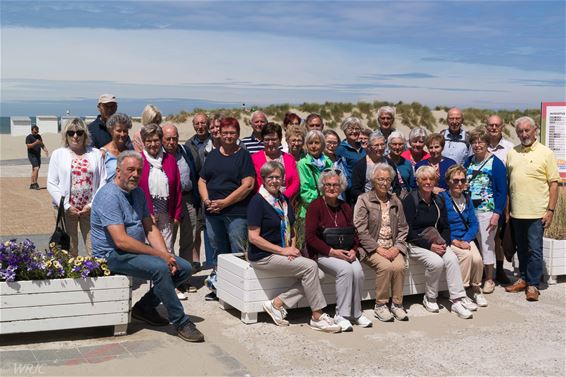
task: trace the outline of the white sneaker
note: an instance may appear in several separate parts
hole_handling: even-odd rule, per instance
[[[476,292],[473,296],[476,303],[479,307],[487,307],[488,305],[487,301],[484,295],[480,292]]]
[[[274,306],[271,300],[270,300],[263,302],[263,307],[267,314],[269,314],[273,320],[276,325],[281,326],[288,326],[289,322],[285,319],[287,312],[283,307],[279,308],[279,309]]]
[[[437,303],[436,304],[436,299],[431,299],[424,295],[423,300],[423,305],[427,311],[434,313],[438,313],[439,311],[439,307]]]
[[[361,327],[366,328],[372,327],[372,321],[370,320],[362,314],[361,316],[355,319],[356,326],[357,325]]]
[[[349,320],[341,316],[336,314],[334,317],[334,322],[339,326],[340,326],[342,332],[346,332],[353,331],[353,329],[352,325]]]
[[[331,333],[338,333],[341,331],[341,327],[334,322],[334,320],[327,314],[325,313],[320,316],[321,317],[317,320],[311,317],[310,323],[310,327],[315,330],[320,331]]]
[[[453,302],[451,307],[451,311],[456,314],[461,318],[464,319],[469,319],[473,317],[473,316],[472,312],[465,307],[462,302],[462,300],[458,300],[458,301]]]
[[[383,322],[390,322],[394,320],[394,317],[389,308],[386,304],[376,304],[374,308],[374,313],[376,318]]]
[[[463,306],[470,311],[475,311],[478,309],[478,305],[472,301],[468,296],[461,298],[461,300],[460,300]]]
[[[176,293],[179,300],[187,300],[188,298],[184,293],[177,290]]]
[[[395,304],[392,304],[390,310],[396,320],[401,321],[407,321],[408,317],[406,312],[402,306],[399,306]]]

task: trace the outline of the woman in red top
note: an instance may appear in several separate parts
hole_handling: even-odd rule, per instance
[[[310,257],[317,260],[319,266],[324,272],[336,277],[336,314],[334,318],[335,323],[339,325],[343,331],[352,331],[352,325],[350,320],[362,327],[370,327],[373,323],[364,316],[361,307],[361,300],[364,278],[362,267],[356,256],[356,249],[358,245],[358,240],[353,223],[353,213],[351,207],[337,197],[347,188],[347,180],[340,170],[331,168],[323,170],[319,177],[318,184],[321,197],[311,202],[307,210],[305,232],[307,249]],[[344,235],[341,242],[327,232],[332,228],[339,228]]]
[[[411,163],[413,167],[422,160],[428,159],[430,156],[424,149],[427,133],[425,129],[419,127],[411,130],[409,134],[409,148],[400,155]]]

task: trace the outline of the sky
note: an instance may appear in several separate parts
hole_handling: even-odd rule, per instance
[[[61,113],[68,109],[74,114],[87,115],[96,114],[96,98],[104,92],[117,95],[122,111],[140,114],[145,103],[154,103],[166,114],[193,107],[238,106],[244,103],[250,106],[276,103],[384,101],[420,102],[433,107],[437,105],[502,109],[539,108],[541,101],[566,101],[566,1],[561,1],[206,1],[20,1],[0,0],[1,34],[0,111],[3,116],[44,113]]]

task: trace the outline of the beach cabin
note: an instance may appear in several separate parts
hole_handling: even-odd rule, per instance
[[[78,116],[63,115],[65,116],[61,116],[60,125],[60,127],[61,131],[62,131],[67,121],[70,120],[74,119]]]
[[[30,117],[22,116],[14,116],[10,118],[10,132],[12,136],[28,136],[31,132],[31,121]]]
[[[36,118],[36,124],[39,128],[41,134],[49,133],[53,133],[57,134],[59,132],[58,125],[58,120],[57,116],[51,115],[37,115]]]

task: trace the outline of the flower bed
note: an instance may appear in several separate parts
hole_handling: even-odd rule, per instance
[[[104,260],[90,257],[80,257],[73,258],[65,251],[52,244],[48,251],[38,251],[29,239],[18,244],[14,239],[0,244],[0,281],[0,310],[0,334],[31,332],[101,326],[114,326],[114,335],[125,334],[129,320],[131,301],[131,278],[124,276],[111,276]]]

